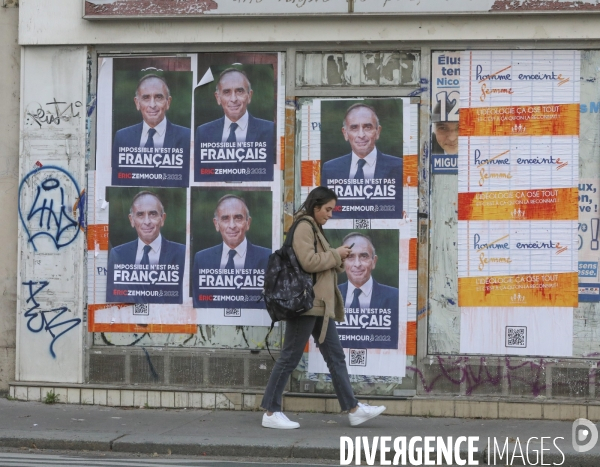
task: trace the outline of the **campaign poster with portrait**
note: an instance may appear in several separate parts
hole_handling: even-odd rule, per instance
[[[348,229],[327,229],[326,234],[332,245],[344,245],[352,247],[352,252],[344,261],[345,272],[338,275],[338,285],[345,307],[345,322],[337,324],[338,333],[343,347],[357,349],[395,349],[398,345],[398,329],[399,291],[398,287],[399,241],[399,231],[395,229],[352,230]]]
[[[112,138],[111,153],[112,185],[127,186],[137,186],[141,185],[171,187],[184,187],[189,185],[191,132],[191,118],[193,79],[190,58],[149,57],[141,59],[113,59],[112,90],[112,125],[99,123],[99,139]]]
[[[273,181],[277,151],[276,140],[277,83],[277,54],[241,54],[242,58],[232,57],[233,62],[227,60],[231,54],[198,54],[198,68],[199,84],[194,91],[194,182],[232,182]]]
[[[253,187],[246,190],[208,187],[191,187],[190,239],[191,292],[194,308],[221,308],[231,316],[241,316],[241,309],[264,309],[265,305],[261,297],[264,281],[264,276],[269,257],[272,252],[273,195],[270,189]]]
[[[334,190],[338,197],[333,219],[369,218],[374,219],[393,219],[402,217],[403,207],[403,106],[402,99],[385,99],[323,100],[320,104],[320,184]]]
[[[128,187],[106,187],[106,199],[110,204],[108,220],[109,224],[106,303],[178,304],[183,303],[183,280],[185,268],[186,252],[186,188]]]
[[[432,53],[431,118],[432,123],[431,130],[431,168],[433,174],[458,174],[458,135],[460,100],[460,52],[447,52],[436,52]]]
[[[407,355],[414,355],[412,348],[415,338],[412,330],[417,328],[410,322],[415,320],[416,275],[416,243],[413,239],[416,233],[414,223],[408,217],[396,220],[330,219],[324,227],[325,234],[333,248],[345,244],[352,247],[353,252],[344,262],[344,271],[338,275],[338,285],[345,308],[345,321],[335,323],[348,365],[348,372],[352,375],[405,377]],[[314,341],[309,340],[308,373],[329,373],[328,368]]]

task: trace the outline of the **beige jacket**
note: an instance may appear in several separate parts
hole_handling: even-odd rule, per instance
[[[329,319],[332,318],[339,322],[343,322],[345,318],[343,299],[337,285],[337,274],[344,271],[341,258],[338,252],[330,246],[312,217],[300,214],[297,218],[309,221],[299,223],[294,233],[292,245],[297,258],[304,271],[311,274],[316,273],[317,280],[314,286],[315,299],[313,308],[303,315],[324,316],[323,326],[319,338],[319,343],[323,343],[326,333]],[[308,222],[312,224],[317,232],[317,251],[315,254],[314,241],[314,230]]]

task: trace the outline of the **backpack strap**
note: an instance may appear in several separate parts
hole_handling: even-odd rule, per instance
[[[313,230],[314,236],[314,250],[317,254],[317,235],[318,233],[313,224],[309,221],[305,219],[301,219],[294,222],[287,234],[286,239],[284,243],[285,246],[292,246],[293,239],[293,235],[299,223],[303,221],[308,222],[311,226]],[[272,321],[270,328],[265,337],[265,344],[267,348],[268,352],[274,362],[275,360],[270,351],[268,342],[268,338],[274,327],[276,321]],[[317,278],[315,273],[312,274],[313,282],[313,287],[316,282]]]
[[[295,230],[300,222],[304,221],[309,223],[313,229],[314,237],[314,250],[317,254],[317,238],[318,232],[314,227],[311,222],[305,219],[301,219],[294,222],[290,228],[287,235],[283,246],[287,246],[292,247],[293,237]],[[316,284],[317,278],[316,274],[312,273],[313,285]],[[257,302],[264,300],[264,289],[260,297]],[[274,324],[274,321],[267,335],[268,336],[272,329]],[[267,346],[268,349],[268,343]]]
[[[300,219],[295,221],[288,232],[284,245],[291,247],[293,242],[293,236],[297,227],[300,222],[305,222],[309,223],[313,231],[314,235],[314,252],[317,253],[317,241],[318,233],[313,224],[309,220],[305,219]],[[316,273],[313,273],[312,275],[313,283],[313,287],[316,283],[317,277]]]
[[[292,246],[293,240],[293,236],[297,227],[300,222],[305,222],[309,223],[313,231],[314,235],[314,249],[317,253],[317,239],[318,233],[313,224],[309,220],[305,219],[301,219],[294,222],[287,234],[286,239],[284,243],[285,246]]]
[[[270,328],[266,336],[265,337],[265,342],[268,352],[271,357],[274,362],[275,360],[270,351],[269,345],[268,342],[268,338],[275,325],[275,321],[272,321]]]
[[[287,234],[286,239],[284,243],[285,246],[292,246],[293,238],[293,236],[297,227],[300,223],[301,222],[308,222],[311,226],[312,229],[315,234],[315,246],[316,244],[316,236],[317,232],[314,226],[309,220],[305,219],[299,219],[294,222],[290,228]]]

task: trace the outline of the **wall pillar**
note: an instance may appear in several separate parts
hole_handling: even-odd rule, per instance
[[[25,47],[22,51],[20,158],[18,197],[19,225],[18,248],[19,262],[17,291],[17,315],[16,380],[74,383],[83,383],[84,283],[86,275],[84,250],[85,246],[86,132],[86,71],[88,67],[86,47]]]

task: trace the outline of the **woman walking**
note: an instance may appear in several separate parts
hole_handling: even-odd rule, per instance
[[[349,412],[349,421],[352,426],[358,425],[380,414],[385,410],[385,406],[371,406],[358,402],[354,395],[350,382],[344,355],[335,324],[332,320],[344,322],[344,303],[337,285],[337,274],[344,271],[343,261],[352,251],[346,246],[331,248],[324,234],[322,227],[331,217],[338,198],[333,191],[325,187],[317,187],[311,191],[296,216],[297,227],[293,235],[293,248],[297,258],[304,271],[311,274],[316,274],[316,282],[314,286],[315,299],[313,308],[299,317],[286,322],[285,337],[281,354],[274,366],[260,406],[267,411],[263,416],[262,427],[281,429],[293,429],[301,426],[296,422],[290,421],[281,410],[283,391],[292,372],[299,363],[308,339],[313,336],[330,372],[334,388],[342,410]],[[315,253],[315,234],[317,239]]]

